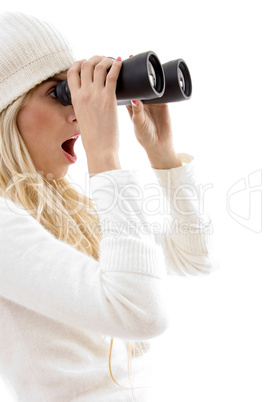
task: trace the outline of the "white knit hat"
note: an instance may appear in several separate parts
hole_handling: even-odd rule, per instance
[[[69,44],[56,28],[44,21],[38,19],[34,17],[17,12],[5,12],[0,15],[0,112],[3,110],[16,99],[43,81],[62,71],[69,69],[74,60]]]

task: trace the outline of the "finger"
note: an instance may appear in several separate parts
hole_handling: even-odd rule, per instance
[[[90,58],[82,63],[81,68],[81,84],[87,86],[88,86],[94,82],[94,74],[95,68],[104,58],[104,56],[94,56]]]
[[[81,66],[84,61],[85,60],[81,60],[73,63],[73,64],[70,68],[67,73],[67,77],[68,85],[71,91],[73,91],[79,89],[81,84],[80,80],[80,76]]]
[[[119,57],[115,60],[114,60],[109,72],[108,73],[106,81],[106,84],[107,90],[113,93],[115,92],[117,84],[117,82],[120,72],[122,66],[122,62],[121,57]]]
[[[132,105],[127,105],[126,108],[128,112],[131,119],[132,119],[133,114]]]
[[[114,59],[110,58],[105,58],[99,62],[95,67],[94,74],[94,83],[98,89],[104,88],[106,81],[109,68],[110,69],[114,62]]]
[[[137,128],[142,126],[144,123],[145,119],[145,115],[143,103],[141,100],[133,100],[131,101],[132,107],[132,120],[134,124]]]

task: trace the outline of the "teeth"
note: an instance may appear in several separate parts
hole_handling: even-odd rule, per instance
[[[76,139],[80,136],[79,135],[75,135],[77,136],[74,136],[68,139]]]

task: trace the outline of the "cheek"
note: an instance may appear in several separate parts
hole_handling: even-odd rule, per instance
[[[44,132],[49,130],[50,121],[49,116],[47,112],[44,108],[37,105],[30,105],[29,107],[25,106],[19,113],[17,117],[17,122],[18,128],[23,139],[27,147],[30,148],[35,144],[33,143],[38,143],[42,142],[42,138],[44,137]]]

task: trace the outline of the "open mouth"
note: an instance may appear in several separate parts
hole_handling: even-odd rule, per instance
[[[77,157],[74,151],[74,145],[80,134],[77,134],[65,141],[61,144],[61,147],[65,155],[68,159],[70,161],[73,163],[76,162],[77,158]]]

